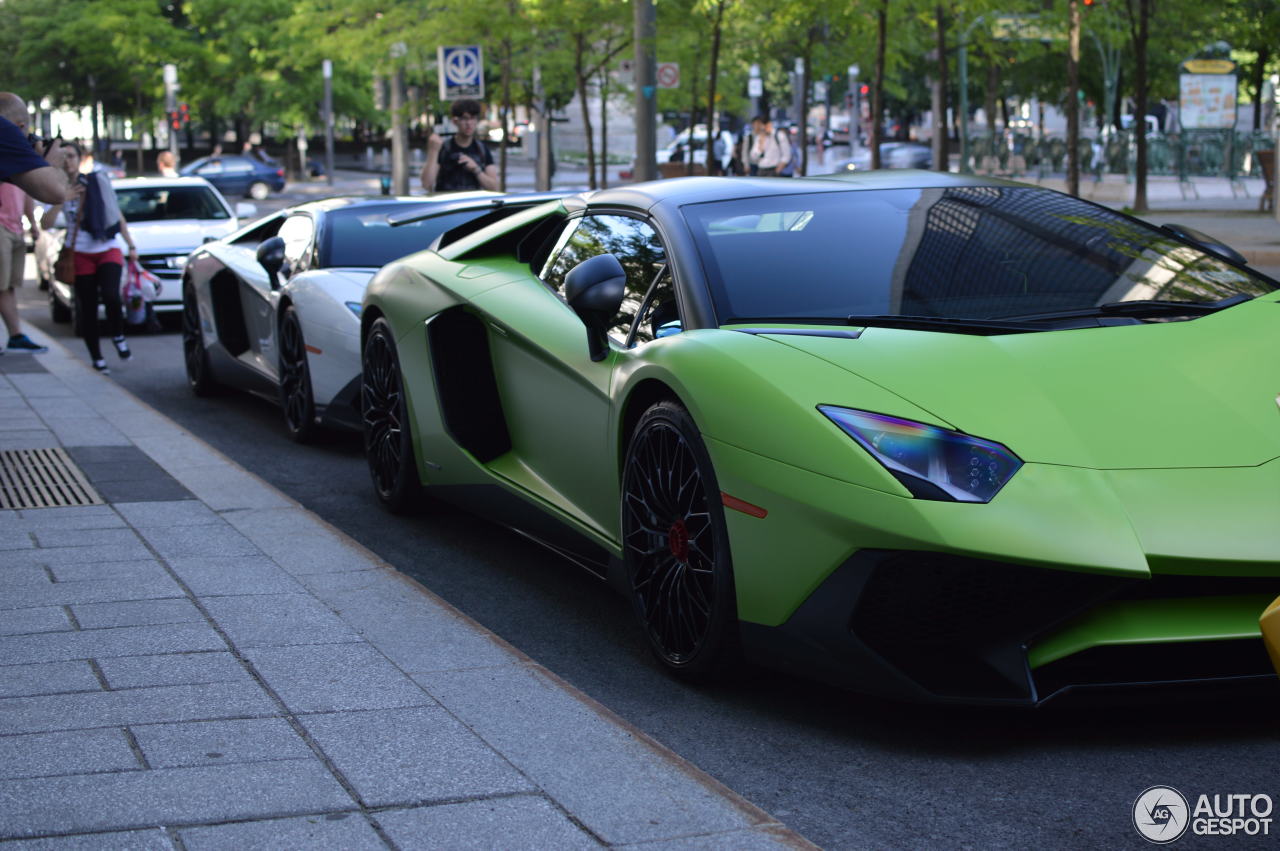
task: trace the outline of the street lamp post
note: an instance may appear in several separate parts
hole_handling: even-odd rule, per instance
[[[958,124],[960,139],[960,173],[972,174],[970,162],[969,127],[968,75],[967,62],[967,47],[969,36],[973,29],[984,20],[984,16],[979,16],[962,31],[958,41],[957,65],[959,81],[959,100],[960,112]]]
[[[633,179],[637,181],[654,180],[657,176],[656,151],[656,16],[653,0],[633,0],[633,19],[636,75],[635,95],[636,99],[636,162]]]

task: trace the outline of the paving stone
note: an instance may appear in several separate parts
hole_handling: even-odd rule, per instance
[[[99,411],[112,425],[135,441],[143,436],[168,436],[182,434],[181,429],[173,421],[153,411],[144,409]]]
[[[68,529],[84,529],[122,527],[124,523],[110,505],[93,505],[38,509],[25,509],[17,513],[17,518],[24,527],[34,530],[45,528]]]
[[[66,833],[108,829],[118,830],[163,824],[225,821],[321,812],[330,809],[350,809],[353,802],[318,760],[265,762],[15,781],[5,784],[5,794],[0,797],[0,835],[17,837],[56,831]]]
[[[222,638],[206,623],[190,623],[89,630],[21,636],[0,636],[0,658],[12,664],[77,659],[145,655],[201,650],[226,650],[226,645]]]
[[[569,812],[609,845],[653,841],[753,828],[762,814],[741,808],[679,762],[669,761],[666,755],[609,719],[536,669],[511,666],[491,669],[420,674],[414,677],[453,714],[483,738]]]
[[[376,816],[384,831],[401,848],[447,847],[452,851],[482,851],[499,848],[509,851],[552,849],[597,849],[602,846],[544,798],[535,796],[517,796],[382,812]]]
[[[370,646],[362,643],[316,645],[285,647],[256,647],[245,650],[245,656],[268,684],[293,712],[321,712],[348,709],[375,709],[435,705],[434,700],[419,686]]]
[[[376,563],[367,552],[343,536],[335,534],[333,530],[313,515],[303,509],[292,506],[273,510],[230,512],[224,515],[227,520],[255,543],[280,566],[292,574],[299,575],[368,569]]]
[[[92,418],[46,418],[50,428],[62,445],[69,448],[84,445],[112,445],[127,446],[131,445],[130,438],[102,418],[96,416]]]
[[[143,725],[134,725],[130,727],[151,768],[167,768],[202,765],[216,765],[243,762],[259,762],[284,759],[306,759],[314,756],[310,747],[283,718],[251,719]]]
[[[247,556],[259,556],[263,554],[253,542],[225,523],[213,525],[188,525],[147,527],[140,530],[144,538],[167,560],[195,557],[205,557],[214,555],[222,557]]]
[[[36,607],[9,610],[0,619],[0,635],[19,635],[72,630],[72,625],[67,617],[65,609],[61,607]]]
[[[106,579],[123,581],[142,580],[160,581],[171,578],[161,563],[149,554],[149,558],[121,561],[87,562],[52,565],[48,569],[57,583],[75,583],[101,581]]]
[[[5,559],[14,564],[30,564],[54,566],[72,564],[97,563],[142,560],[152,558],[152,554],[141,541],[137,540],[136,535],[131,543],[86,547],[77,546],[73,547],[39,548],[32,550],[15,551],[11,554],[6,554]]]
[[[57,583],[73,583],[99,581],[106,579],[127,581],[134,580],[161,580],[170,578],[168,573],[158,560],[153,557],[123,561],[86,562],[69,564],[50,565],[49,570]]]
[[[110,687],[116,689],[227,682],[252,683],[256,680],[230,652],[213,651],[159,655],[135,656],[98,660],[97,664]]]
[[[178,435],[167,436],[139,436],[134,439],[135,445],[172,474],[175,470],[203,466],[219,466],[228,463],[228,459],[223,455],[189,434],[184,432]]]
[[[130,524],[136,527],[203,525],[220,524],[224,522],[222,518],[202,503],[193,499],[175,501],[159,501],[132,503],[118,503],[113,506]]]
[[[345,642],[355,640],[358,636],[329,609],[308,594],[273,594],[206,598],[203,605],[238,648],[266,645],[288,645]]]
[[[42,449],[56,446],[58,442],[51,430],[34,430],[29,430],[10,432],[5,433],[4,438],[5,449],[9,450],[30,449]]]
[[[0,736],[0,779],[29,778],[112,771],[137,770],[142,768],[122,729],[99,729],[5,736]]]
[[[299,719],[367,805],[374,806],[421,803],[430,800],[533,791],[533,786],[504,760],[452,716],[438,708],[411,708],[368,712],[350,712],[303,716]]]
[[[101,685],[88,662],[83,660],[16,665],[0,665],[0,698],[101,690]]]
[[[232,558],[210,557],[168,559],[171,570],[199,597],[234,595],[296,593],[304,590],[297,581],[265,556]]]
[[[125,546],[137,543],[138,536],[133,530],[126,528],[109,528],[73,530],[61,529],[41,529],[33,533],[38,546],[42,548],[87,547],[97,547],[114,545]]]
[[[268,717],[277,713],[276,705],[257,684],[214,683],[34,697],[8,698],[0,700],[0,729],[10,733],[27,733],[85,729],[140,724],[247,717]]]
[[[4,576],[6,590],[0,597],[0,611],[33,606],[164,598],[186,596],[181,588],[167,575],[146,579],[82,581],[51,583],[39,568],[31,568],[33,574],[27,574],[28,579],[35,578],[37,582],[14,580],[15,571]]]
[[[328,814],[182,829],[179,833],[186,851],[274,851],[289,848],[341,849],[345,851],[384,851],[387,846],[360,813],[332,813]]]
[[[0,535],[0,552],[11,550],[27,550],[35,548],[36,542],[32,534],[25,529],[15,529],[11,530],[4,530]],[[8,557],[5,555],[0,555],[0,563]]]
[[[169,839],[167,832],[160,827],[144,830],[86,834],[25,840],[14,840],[3,844],[4,851],[174,851],[175,847]]]
[[[8,379],[33,407],[39,398],[60,397],[68,397],[67,405],[74,405],[69,399],[73,394],[56,376],[45,374],[9,374]]]
[[[197,622],[203,622],[206,618],[189,599],[173,598],[169,599],[85,604],[71,606],[72,612],[83,629],[90,629]]]
[[[276,490],[250,474],[237,467],[227,465],[181,468],[172,470],[174,477],[199,499],[217,512],[239,509],[267,509],[293,506],[291,502]]]
[[[402,669],[411,673],[462,668],[517,664],[517,657],[421,587],[394,571],[382,569],[348,574],[362,578],[362,587],[328,590],[323,587],[333,575],[325,577],[309,576],[301,578],[321,600],[340,613],[342,618]]]

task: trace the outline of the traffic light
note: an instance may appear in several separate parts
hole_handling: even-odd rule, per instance
[[[188,124],[190,121],[189,108],[188,104],[184,102],[179,104],[178,115],[178,119],[182,125]]]
[[[869,94],[869,84],[862,84],[859,89],[860,94],[864,96]]]
[[[181,127],[180,114],[177,110],[173,110],[168,113],[168,115],[170,126],[173,130],[179,130]]]

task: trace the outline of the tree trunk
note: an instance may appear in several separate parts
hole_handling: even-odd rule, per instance
[[[719,0],[716,7],[713,29],[712,46],[710,58],[708,104],[708,128],[706,152],[708,174],[713,174],[713,166],[718,169],[719,165],[714,156],[715,143],[719,135],[717,101],[718,65],[721,42],[723,17],[727,0]]]
[[[934,124],[932,144],[933,164],[934,169],[940,171],[949,171],[947,131],[947,91],[948,83],[947,76],[946,25],[944,5],[939,3],[935,6],[937,66],[932,103],[934,115]]]
[[[502,88],[500,112],[500,119],[503,128],[502,141],[499,154],[499,190],[503,192],[507,191],[508,150],[510,146],[510,134],[512,122],[511,86],[512,66],[512,47],[510,39],[504,39],[501,44],[501,58]],[[507,9],[514,14],[510,3]]]
[[[803,66],[800,103],[800,113],[798,117],[798,130],[797,137],[800,150],[800,158],[798,173],[793,173],[793,177],[801,177],[807,174],[808,156],[808,128],[809,96],[812,89],[812,49],[813,43],[817,36],[817,29],[811,29],[806,42],[803,55]]]
[[[698,79],[699,79],[696,55],[692,64],[690,77],[691,85],[690,117],[688,142],[685,150],[686,175],[692,175],[694,170],[694,150],[693,146],[694,132],[697,122],[697,114],[699,107]]]
[[[1147,142],[1145,128],[1148,97],[1147,52],[1149,34],[1150,0],[1138,0],[1138,17],[1134,43],[1135,75],[1135,102],[1134,131],[1136,135],[1136,149],[1134,211],[1138,213],[1148,212],[1147,191]]]
[[[887,31],[887,16],[889,0],[882,0],[877,12],[877,33],[875,67],[875,76],[872,89],[871,119],[871,170],[881,169],[880,147],[882,138],[883,84]]]
[[[1261,130],[1262,106],[1262,91],[1264,84],[1266,67],[1271,59],[1272,51],[1269,44],[1258,45],[1258,54],[1251,72],[1251,86],[1254,106],[1252,128],[1255,132]]]
[[[601,189],[608,188],[608,136],[607,132],[608,120],[608,111],[609,83],[608,68],[602,65],[599,74],[598,90],[600,95],[600,125],[601,135],[600,176],[599,185]]]
[[[996,124],[997,88],[999,84],[999,71],[996,56],[990,56],[987,68],[987,74],[986,89],[984,99],[984,111],[986,115],[990,147],[989,154],[994,155],[996,150]]]
[[[593,133],[588,101],[589,80],[584,69],[584,65],[587,47],[585,34],[577,33],[574,37],[575,45],[574,68],[578,97],[580,101],[586,145],[587,165],[589,177],[589,188],[593,190],[598,188]]]
[[[1067,90],[1066,116],[1067,120],[1067,164],[1066,187],[1068,193],[1074,196],[1079,196],[1079,96],[1080,15],[1079,0],[1069,0],[1068,5],[1069,22],[1068,29]]]

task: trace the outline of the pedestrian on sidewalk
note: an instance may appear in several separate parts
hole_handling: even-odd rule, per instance
[[[157,156],[157,168],[161,177],[170,178],[175,178],[179,176],[176,166],[176,160],[174,154],[168,150],[163,150]]]
[[[756,129],[749,154],[750,163],[756,166],[756,173],[760,176],[778,176],[782,168],[791,161],[791,143],[785,131],[776,131],[772,121],[766,116],[759,116],[753,125]]]
[[[469,98],[453,102],[451,113],[457,132],[447,141],[433,132],[428,141],[425,161],[420,177],[423,187],[428,193],[479,190],[497,191],[499,184],[497,170],[492,156],[484,142],[475,135],[481,109],[480,103]]]
[[[0,183],[0,316],[8,334],[8,341],[4,351],[8,353],[43,353],[48,349],[34,342],[21,331],[16,294],[24,279],[26,249],[22,221],[25,216],[29,224],[33,245],[39,234],[39,226],[35,216],[33,199],[17,186],[9,183]]]
[[[100,300],[105,308],[107,328],[119,358],[125,361],[132,356],[123,332],[124,319],[121,298],[121,277],[124,261],[118,242],[118,236],[127,244],[129,260],[137,262],[137,250],[117,203],[115,193],[105,171],[98,167],[84,174],[79,173],[80,149],[76,145],[75,156],[68,158],[67,178],[72,184],[73,199],[47,209],[41,224],[46,228],[51,227],[60,209],[64,211],[68,236],[73,242],[76,275],[74,287],[78,332],[85,341],[94,368],[105,374],[109,372],[106,360],[102,357],[99,340],[98,307]]]
[[[58,203],[65,199],[67,188],[60,172],[67,151],[59,138],[47,142],[27,133],[28,115],[26,104],[21,98],[10,92],[0,92],[0,182],[15,183],[41,203]]]

